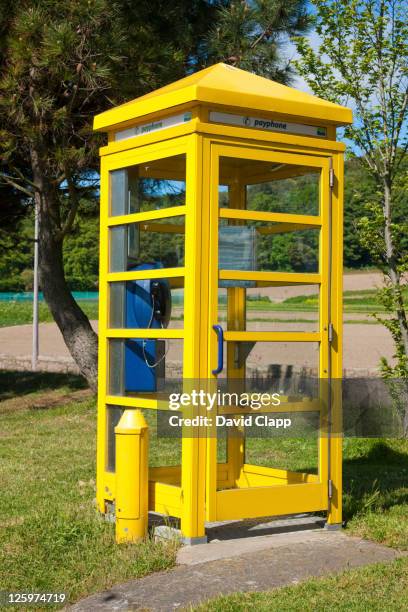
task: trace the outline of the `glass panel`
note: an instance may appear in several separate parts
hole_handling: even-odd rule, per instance
[[[109,284],[109,321],[108,326],[111,328],[124,328],[126,325],[126,282],[115,282]]]
[[[220,288],[218,294],[218,322],[224,330],[271,331],[301,331],[314,332],[319,330],[319,285],[309,285],[242,287],[242,281],[226,280],[228,281],[220,281]],[[228,284],[228,288],[223,288],[222,284]]]
[[[251,185],[247,185],[247,209],[296,214],[311,215],[319,215],[319,189],[320,173],[315,170],[309,171],[305,167],[305,174],[302,176],[293,176],[289,178]]]
[[[245,449],[245,463],[288,471],[318,474],[318,459],[320,414],[312,401],[319,398],[319,343],[279,342],[239,342],[229,341],[224,346],[224,369],[218,380],[218,387],[222,394],[226,389],[233,398],[235,393],[240,398],[235,411],[233,405],[235,400],[225,401],[224,406],[218,405],[218,414],[250,415],[249,423],[244,423]],[[287,483],[284,473],[276,473],[260,483],[255,469],[244,477],[240,486],[270,486]],[[279,419],[291,423],[286,427],[276,425]],[[271,402],[272,394],[278,394],[280,403],[277,409],[276,398]],[[227,435],[234,437],[237,433],[227,426]],[[295,476],[287,482],[299,482]],[[298,411],[303,404],[304,411]],[[221,481],[218,488],[224,488]],[[218,432],[220,438],[223,432]]]
[[[124,411],[124,407],[108,405],[106,413],[107,421],[107,453],[106,470],[110,472],[115,472],[116,445],[115,435],[114,431],[116,426],[117,426]]]
[[[109,229],[109,241],[110,247],[109,268],[111,272],[116,271],[125,271],[128,267],[128,249],[127,230],[127,226],[117,226]]]
[[[257,270],[256,264],[257,246],[255,233],[255,229],[250,227],[223,224],[220,220],[219,235],[219,269],[242,270]]]
[[[217,462],[220,463],[226,463],[228,459],[227,446],[227,437],[226,432],[224,427],[224,431],[221,433],[221,437],[219,432],[218,431],[217,444]]]
[[[149,427],[149,467],[181,466],[181,437],[177,437],[167,438],[159,435],[157,429],[157,425],[160,414],[164,412],[160,410],[151,410],[145,409],[143,412]],[[181,483],[181,471],[178,470],[164,478],[158,480],[179,486]]]
[[[111,197],[110,212],[111,216],[121,215],[176,206],[185,205],[185,155],[176,156],[153,161],[110,172],[110,181]]]
[[[229,189],[228,185],[219,185],[219,206],[222,207],[228,207],[229,205]]]
[[[181,463],[181,438],[162,438],[157,435],[157,415],[160,411],[144,409],[142,411],[149,429],[149,467],[174,466],[179,466]],[[116,450],[115,429],[125,409],[121,406],[107,405],[107,453],[106,470],[110,472],[115,472],[116,464]],[[180,485],[181,475],[180,469],[176,471],[165,478],[159,480],[168,482],[175,485]]]
[[[241,342],[229,341],[224,344],[224,368],[219,377],[242,378],[252,382],[285,393],[314,394],[316,390],[316,382],[319,375],[319,343],[309,342]]]
[[[113,339],[109,341],[109,367],[108,388],[108,392],[112,395],[124,395],[124,342],[121,340]]]
[[[178,339],[109,339],[109,366],[108,391],[110,395],[154,397],[156,393],[174,391],[175,387],[181,386],[183,350],[183,341]]]
[[[184,267],[185,256],[184,241],[184,216],[174,217],[147,222],[116,226],[109,229],[110,253],[110,272],[120,272],[137,269],[142,265],[144,270],[149,263],[152,268],[173,267]]]
[[[114,328],[144,328],[167,327],[179,329],[183,327],[184,309],[184,278],[171,278],[169,279],[145,280],[109,283],[110,297],[109,301],[110,315],[109,327]]]
[[[245,440],[245,463],[260,466],[288,470],[295,472],[314,474],[318,474],[319,445],[316,432],[314,436],[310,432],[303,438],[301,432],[299,437],[294,437],[258,438],[247,436]],[[313,416],[309,413],[307,417],[307,423],[306,427],[314,421],[318,424],[318,413],[314,413]],[[299,426],[302,419],[302,415],[298,415],[294,420]],[[292,420],[294,416],[292,413]]]
[[[245,222],[245,225],[238,225],[228,224],[227,220],[220,218],[219,227],[219,269],[226,269],[252,271],[270,271],[312,273],[318,272],[319,242],[319,229],[310,229],[292,230],[289,224],[253,222]]]
[[[319,194],[320,170],[312,167],[252,160],[238,159],[226,157],[220,157],[220,183],[227,185],[240,182],[243,187],[243,198],[238,196],[235,201],[231,196],[228,200],[220,195],[219,201],[220,207],[242,208],[242,199],[246,199],[246,209],[251,210],[298,214],[319,215]]]

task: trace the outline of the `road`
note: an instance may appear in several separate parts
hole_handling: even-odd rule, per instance
[[[393,341],[389,333],[383,326],[375,324],[353,323],[344,323],[344,370],[374,370],[378,365],[381,355],[391,359],[394,351]],[[249,361],[254,365],[263,366],[271,364],[315,366],[317,362],[317,356],[316,345],[309,343],[290,343],[258,343],[252,350]],[[26,325],[0,328],[0,353],[4,355],[11,355],[15,357],[29,357],[31,353],[31,325]],[[316,325],[313,321],[313,313],[284,313],[274,312],[267,314],[275,319],[285,318],[285,322],[265,322],[255,321],[248,324],[248,329],[266,329],[276,331],[316,331]],[[40,327],[40,355],[44,357],[69,359],[69,354],[57,326],[53,323],[42,323]],[[172,340],[170,346],[166,361],[171,362],[181,362],[181,340]],[[290,314],[296,319],[312,319],[310,323],[298,323],[290,321]],[[97,322],[93,320],[92,325],[97,331]],[[176,321],[174,325],[181,326],[181,322]],[[346,313],[345,318],[350,320],[350,315]],[[256,313],[257,318],[261,313]]]

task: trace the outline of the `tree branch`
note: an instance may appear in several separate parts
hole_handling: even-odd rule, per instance
[[[1,178],[8,184],[12,186],[16,189],[22,192],[31,198],[34,197],[34,192],[24,187],[16,182],[13,178],[2,172],[0,172],[0,178]]]
[[[72,176],[69,171],[65,171],[66,179],[68,187],[69,198],[71,202],[71,207],[68,214],[66,221],[57,235],[57,240],[62,240],[72,228],[79,205],[79,199],[78,194],[73,181]]]

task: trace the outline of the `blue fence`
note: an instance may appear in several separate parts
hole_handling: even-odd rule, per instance
[[[33,293],[31,292],[11,293],[13,292],[0,292],[0,301],[33,301]],[[73,297],[78,301],[82,301],[86,300],[91,301],[97,301],[99,298],[99,292],[72,292]],[[43,302],[43,295],[40,291],[39,296],[39,300]]]

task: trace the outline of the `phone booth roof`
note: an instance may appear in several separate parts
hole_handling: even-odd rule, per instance
[[[103,132],[111,131],[113,127],[117,128],[128,127],[147,115],[158,115],[169,109],[189,107],[195,104],[209,105],[219,110],[226,107],[255,112],[272,113],[281,118],[307,120],[307,123],[340,126],[352,123],[352,112],[349,108],[327,101],[315,96],[281,84],[254,74],[222,63],[218,63],[145,95],[101,113],[94,118],[94,129]]]

